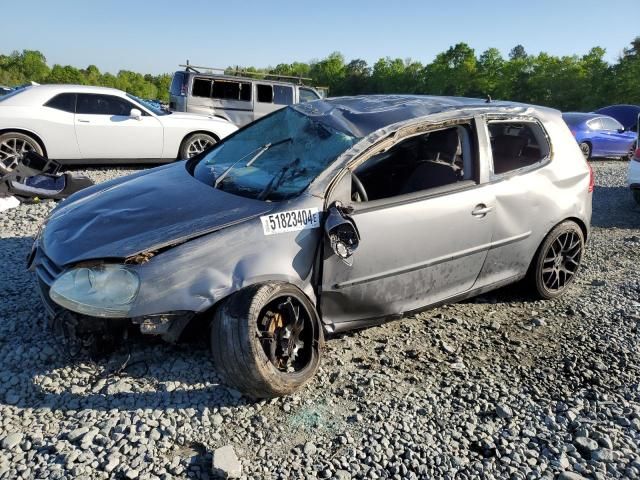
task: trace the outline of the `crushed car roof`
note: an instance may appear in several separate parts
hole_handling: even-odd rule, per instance
[[[489,103],[485,100],[474,98],[434,96],[413,95],[365,95],[357,96],[330,98],[295,105],[294,108],[308,116],[317,117],[324,123],[333,126],[338,130],[345,131],[357,137],[363,137],[373,132],[389,125],[446,111],[471,108],[496,109],[530,108],[528,105],[513,102],[493,101]]]

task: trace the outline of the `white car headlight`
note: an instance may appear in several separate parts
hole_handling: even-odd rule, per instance
[[[75,312],[96,317],[119,318],[127,316],[132,304],[138,293],[140,281],[136,272],[122,265],[112,265],[107,264],[91,267],[81,267],[66,272],[57,279],[51,287],[49,294],[52,300],[63,307]]]

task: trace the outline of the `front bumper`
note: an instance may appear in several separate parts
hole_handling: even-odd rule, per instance
[[[63,268],[58,266],[46,254],[36,239],[36,241],[27,261],[27,267],[35,273],[37,290],[47,314],[51,319],[63,314],[72,316],[77,322],[80,330],[86,332],[104,331],[110,328],[116,329],[134,325],[139,327],[141,333],[149,335],[159,335],[167,342],[176,342],[189,321],[195,316],[194,312],[186,311],[170,312],[131,318],[98,318],[73,312],[62,307],[52,300],[49,293],[52,284],[63,272]]]

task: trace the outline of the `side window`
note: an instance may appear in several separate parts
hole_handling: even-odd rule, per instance
[[[76,101],[76,93],[63,93],[55,96],[45,103],[44,106],[71,113],[75,113]]]
[[[223,80],[216,80],[213,81],[213,86],[211,96],[212,98],[228,100],[232,100],[251,101],[251,83],[245,82],[239,82]]]
[[[601,130],[604,128],[601,119],[597,118],[596,119],[590,120],[588,123],[589,128],[592,130]]]
[[[550,148],[547,138],[541,126],[537,122],[499,121],[490,121],[488,125],[493,158],[493,169],[495,174],[500,174],[516,170],[539,163],[548,157]]]
[[[273,89],[272,85],[262,84],[256,84],[257,97],[257,101],[261,103],[273,103]]]
[[[273,103],[281,105],[291,105],[293,102],[293,89],[291,86],[275,85],[273,87],[274,94],[273,97]]]
[[[316,100],[320,98],[317,94],[317,93],[310,89],[304,88],[299,88],[299,99],[300,103],[312,101]]]
[[[78,94],[77,99],[76,112],[80,114],[108,115],[115,116],[129,116],[131,108],[137,108],[125,100],[115,96],[95,94]]]
[[[623,128],[621,124],[619,122],[612,118],[604,118],[604,116],[601,120],[605,129],[611,131],[617,131],[622,128]]]
[[[211,79],[200,78],[196,77],[193,81],[192,92],[192,96],[201,97],[207,97],[207,98],[211,97],[212,81]]]
[[[462,124],[457,126],[425,133],[404,140],[384,152],[375,155],[356,168],[354,173],[364,188],[369,201],[389,198],[400,195],[455,185],[460,182],[476,181],[476,165],[475,146],[473,139],[475,134],[470,124]],[[352,200],[362,201],[361,194],[356,187],[352,187]]]
[[[174,74],[170,88],[170,94],[175,96],[184,95],[186,92],[184,88],[185,84],[185,81],[187,77],[184,72],[176,72]]]

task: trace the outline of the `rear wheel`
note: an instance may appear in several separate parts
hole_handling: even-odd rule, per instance
[[[581,142],[579,145],[583,155],[585,159],[589,159],[591,158],[592,150],[591,145],[587,142]]]
[[[246,288],[234,294],[217,309],[212,320],[210,341],[214,363],[225,383],[254,398],[267,398],[291,394],[303,386],[317,371],[324,342],[322,329],[314,307],[302,292],[294,286],[283,283],[269,283]]]
[[[181,145],[179,154],[181,159],[188,159],[205,151],[217,143],[216,139],[211,135],[203,133],[196,133],[190,135],[184,139]]]
[[[25,134],[17,132],[9,132],[0,135],[0,173],[8,173],[15,169],[19,161],[26,152],[33,151],[43,156],[43,150],[39,143],[33,138]]]
[[[580,227],[574,221],[565,221],[554,228],[547,236],[541,245],[531,266],[529,274],[530,280],[535,291],[541,298],[548,299],[556,298],[565,292],[574,280],[582,259],[584,248],[584,236]]]

